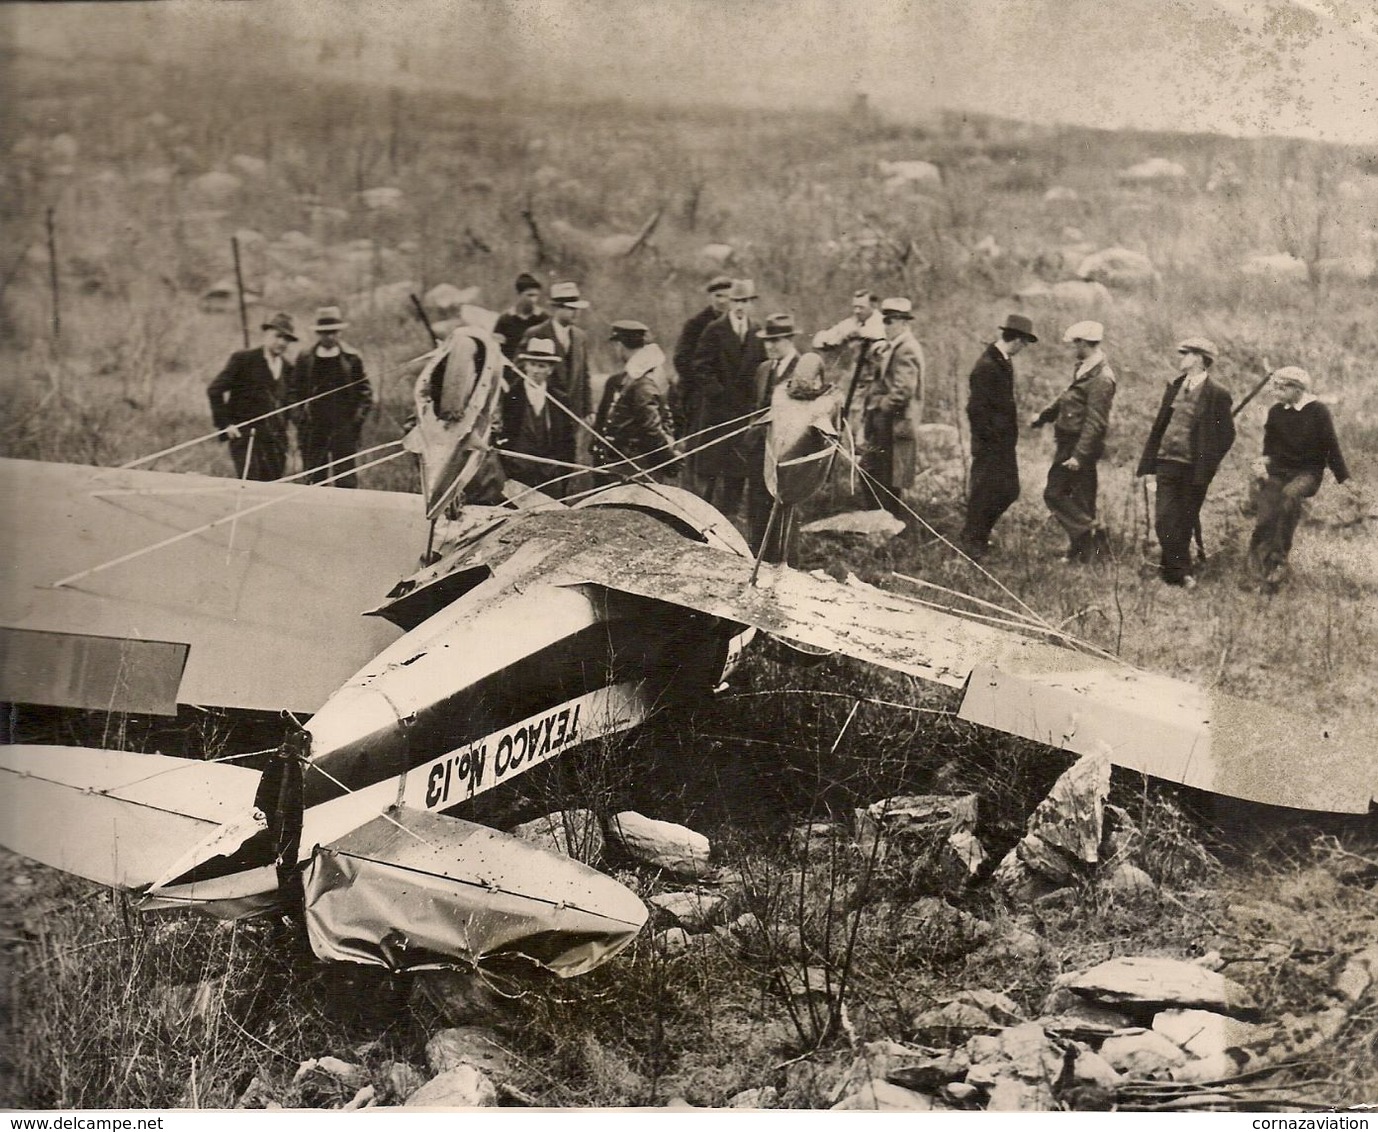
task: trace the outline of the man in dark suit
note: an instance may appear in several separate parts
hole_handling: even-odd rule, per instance
[[[291,343],[297,341],[292,320],[286,313],[278,313],[262,325],[264,339],[262,347],[232,353],[222,372],[207,386],[214,424],[228,442],[237,478],[269,481],[281,478],[285,471],[287,444],[286,424],[281,414],[274,415],[282,404],[283,375],[291,369],[284,353]]]
[[[703,332],[709,324],[726,313],[730,305],[729,295],[732,282],[729,276],[719,275],[710,281],[706,288],[709,298],[709,304],[687,320],[682,329],[673,352],[673,363],[678,382],[672,394],[674,401],[672,405],[680,436],[686,434],[699,411],[700,389],[694,366],[696,351]]]
[[[314,328],[318,341],[298,356],[287,378],[288,403],[309,402],[291,411],[306,474],[303,481],[313,484],[330,478],[331,486],[350,488],[358,486],[354,470],[362,427],[373,401],[362,358],[355,348],[340,340],[340,332],[348,326],[338,306],[319,307]]]
[[[515,360],[524,376],[512,375],[508,389],[502,395],[500,408],[502,436],[499,446],[504,470],[509,478],[559,497],[565,493],[568,470],[511,455],[518,454],[546,460],[565,461],[562,442],[568,431],[561,428],[559,411],[552,404],[549,381],[560,361],[554,340],[535,338],[529,340]]]
[[[1211,480],[1235,439],[1231,395],[1208,375],[1218,352],[1211,340],[1193,336],[1178,344],[1182,372],[1168,383],[1135,474],[1156,478],[1155,529],[1160,546],[1160,574],[1165,583],[1190,589],[1196,586],[1190,550],[1191,540]]]
[[[537,338],[554,343],[558,361],[549,377],[549,392],[580,421],[587,421],[592,414],[587,333],[575,324],[580,312],[590,304],[581,298],[578,284],[571,282],[552,284],[549,292],[550,318],[525,332],[521,350],[526,353],[530,344]],[[571,417],[554,410],[562,419],[555,425],[562,451],[561,460],[588,464],[590,459],[590,435],[587,429],[577,426]]]
[[[988,551],[990,534],[995,524],[1020,495],[1016,450],[1019,425],[1014,390],[1013,358],[1027,345],[1038,342],[1029,317],[1012,313],[1000,328],[1000,338],[988,346],[970,373],[967,409],[972,455],[966,518],[962,536],[963,550],[975,561],[980,561]]]
[[[692,445],[701,449],[692,462],[704,499],[731,517],[742,503],[748,471],[742,443],[727,440],[702,447],[742,426],[739,419],[755,409],[755,375],[766,356],[758,323],[751,318],[752,306],[757,296],[751,279],[734,280],[729,290],[730,311],[707,325],[700,338],[692,366],[699,392],[699,410],[690,430],[699,434]]]

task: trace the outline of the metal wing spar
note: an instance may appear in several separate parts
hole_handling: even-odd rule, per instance
[[[930,609],[899,596],[858,583],[844,584],[781,567],[763,568],[757,586],[750,585],[751,563],[688,542],[670,552],[660,547],[634,556],[602,554],[596,546],[581,551],[565,565],[566,577],[694,609],[951,687],[964,687],[960,717],[1076,753],[1106,752],[1116,765],[1189,786],[1271,805],[1336,812],[1368,813],[1378,795],[1378,760],[1373,757],[1373,729],[1331,727],[1321,721],[1232,697]]]

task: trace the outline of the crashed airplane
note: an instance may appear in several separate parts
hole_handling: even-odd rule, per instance
[[[561,976],[579,975],[611,957],[636,937],[647,911],[636,895],[598,871],[455,816],[472,799],[582,743],[636,726],[656,707],[707,695],[724,680],[758,631],[963,690],[962,718],[1075,753],[1106,752],[1115,764],[1189,786],[1274,805],[1367,813],[1378,791],[1370,739],[1013,631],[938,611],[889,592],[757,563],[726,517],[686,491],[649,482],[607,486],[568,506],[530,491],[502,506],[458,505],[483,465],[504,367],[496,341],[484,331],[460,328],[428,358],[416,381],[416,420],[404,444],[421,462],[424,508],[404,494],[7,460],[0,463],[7,529],[19,531],[0,590],[0,699],[13,703],[172,715],[181,704],[308,714],[299,736],[258,768],[225,762],[38,744],[0,748],[0,844],[54,867],[138,893],[145,908],[191,907],[229,918],[271,909],[300,884],[310,944],[321,957],[409,970],[517,955]],[[810,410],[766,451],[784,455],[768,480],[785,504],[825,476],[818,457],[829,447],[827,415]],[[133,565],[153,550],[159,566]]]

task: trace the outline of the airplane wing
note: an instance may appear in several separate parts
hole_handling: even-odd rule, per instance
[[[565,581],[592,584],[697,610],[944,685],[964,688],[960,717],[1079,754],[1106,752],[1115,764],[1192,787],[1277,806],[1366,814],[1378,798],[1378,762],[1373,753],[1373,728],[1338,726],[1203,689],[1194,685],[935,610],[865,584],[846,584],[780,567],[764,566],[754,587],[751,562],[688,542],[628,553],[628,547],[589,547],[572,557],[562,571]]]
[[[0,526],[9,538],[0,583],[0,701],[171,714],[178,703],[311,713],[344,681],[400,634],[382,619],[361,617],[398,579],[412,572],[428,537],[419,497],[398,493],[251,482],[189,474],[126,470],[0,459]],[[274,500],[279,502],[148,554],[82,576],[86,570]]]

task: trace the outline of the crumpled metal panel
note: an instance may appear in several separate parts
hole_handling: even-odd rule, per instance
[[[1164,676],[1128,669],[1093,668],[1032,674],[980,665],[973,672],[959,714],[964,719],[1083,755],[1105,750],[1116,765],[1191,787],[1269,805],[1332,812],[1368,813],[1378,795],[1378,769],[1373,735],[1354,727],[1344,730],[1267,705],[1238,699]]]
[[[500,956],[521,956],[563,978],[583,974],[614,956],[633,940],[648,917],[645,906],[633,893],[609,877],[574,860],[558,856],[506,834],[462,820],[412,809],[396,807],[330,845],[317,847],[304,877],[307,932],[314,952],[321,958],[381,966],[396,971],[429,969]]]

